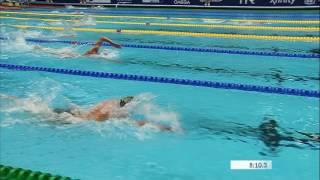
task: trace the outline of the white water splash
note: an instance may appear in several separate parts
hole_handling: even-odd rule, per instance
[[[120,63],[119,57],[120,55],[118,54],[120,54],[119,50],[113,49],[103,49],[99,54],[88,56],[96,59],[111,61]]]
[[[133,114],[138,115],[142,115],[145,121],[151,122],[155,124],[162,124],[166,125],[170,127],[175,131],[181,131],[181,129],[179,121],[179,115],[175,112],[171,110],[167,109],[164,109],[160,107],[155,103],[153,101],[156,97],[153,95],[149,93],[143,93],[136,96],[135,97],[132,102],[128,104],[125,108],[127,108],[127,111],[132,113]]]
[[[44,47],[36,45],[37,46],[33,46],[33,52],[36,53],[42,53],[43,55],[50,56],[55,56],[63,59],[68,58],[77,58],[83,56],[78,52],[77,51],[76,47],[72,47],[56,48],[52,48]]]
[[[57,14],[62,12],[56,10],[54,11],[49,12],[52,13],[54,13]]]
[[[101,10],[106,9],[105,7],[101,6],[97,5],[99,6],[93,6],[92,9],[97,9]]]
[[[18,31],[11,34],[6,33],[6,34],[3,35],[9,39],[8,41],[4,41],[0,43],[0,47],[3,52],[21,53],[25,52],[29,52],[32,50],[32,46],[28,45],[23,35],[23,33],[22,31]]]
[[[228,22],[228,20],[208,20],[204,19],[203,21],[204,23],[215,24],[222,24],[226,22]]]
[[[96,25],[96,21],[95,18],[94,18],[91,16],[87,14],[85,14],[82,18],[78,19],[74,19],[78,21],[78,22],[75,23],[71,26],[94,26]]]
[[[252,25],[263,25],[267,23],[259,22],[254,22],[250,21],[244,22],[238,22],[230,21],[225,24],[236,25],[242,26],[241,25],[243,26]]]
[[[255,22],[249,21],[249,20],[245,22],[241,22],[226,20],[220,19],[222,20],[216,20],[204,19],[203,21],[204,23],[213,24],[221,24],[236,25],[242,26],[249,25],[260,25],[271,24],[269,23],[259,22]]]
[[[67,5],[66,8],[67,9],[87,9],[89,8],[81,7],[76,7],[71,5]]]
[[[37,54],[48,56],[53,56],[58,57],[63,59],[68,58],[77,58],[81,57],[92,58],[96,59],[112,61],[117,63],[121,62],[119,60],[120,53],[119,50],[115,49],[103,49],[102,48],[101,53],[95,55],[87,56],[83,56],[84,52],[79,52],[79,50],[83,46],[70,46],[59,48],[53,48],[36,45],[29,43],[27,43],[25,36],[31,37],[34,36],[40,36],[42,32],[37,32],[31,31],[33,32],[25,31],[21,31],[11,34],[6,34],[6,37],[10,40],[1,42],[0,47],[3,52],[9,52],[22,53],[29,52],[34,54],[35,55],[39,55]],[[87,47],[87,51],[88,50],[92,47]],[[3,58],[3,59],[8,57],[5,56],[1,57]]]

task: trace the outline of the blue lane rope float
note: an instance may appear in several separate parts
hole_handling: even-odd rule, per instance
[[[181,51],[202,52],[213,53],[236,54],[244,55],[265,56],[289,57],[304,58],[320,58],[320,54],[312,53],[289,53],[285,52],[263,51],[241,50],[228,49],[216,48],[204,48],[190,47],[168,46],[149,45],[135,44],[124,44],[123,47],[133,48],[154,49]],[[62,43],[69,44],[88,45],[92,45],[95,43],[91,42],[72,41],[62,40],[55,40],[33,39],[29,39],[29,38],[25,40],[29,42],[40,43]],[[0,40],[8,40],[8,38],[0,37]],[[107,46],[111,46],[108,44],[103,43],[105,44],[102,45]]]
[[[197,80],[183,79],[164,77],[150,76],[129,74],[125,74],[105,72],[87,71],[71,69],[56,68],[33,66],[18,65],[8,64],[0,64],[0,67],[11,70],[26,71],[35,71],[56,73],[60,74],[64,74],[93,77],[102,78],[119,79],[123,80],[140,81],[162,83],[195,86],[212,88],[223,89],[228,89],[257,92],[266,93],[281,94],[297,96],[313,97],[320,98],[320,91],[312,90],[298,89],[278,87],[266,86],[254,85],[234,83],[221,82],[207,81]]]

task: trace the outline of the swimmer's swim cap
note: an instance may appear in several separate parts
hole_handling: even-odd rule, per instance
[[[132,96],[128,96],[126,97],[125,97],[121,99],[120,100],[120,107],[122,107],[126,105],[127,103],[131,102],[134,97]]]
[[[274,118],[270,117],[264,117],[264,119],[262,120],[266,121],[264,122],[273,127],[278,127],[278,123],[277,122]]]

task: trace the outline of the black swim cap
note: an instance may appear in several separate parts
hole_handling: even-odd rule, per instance
[[[274,127],[278,127],[278,125],[276,121],[277,120],[271,119],[269,120],[269,124],[273,126]]]
[[[128,96],[126,97],[125,97],[121,99],[120,100],[120,107],[122,107],[126,105],[128,103],[132,101],[134,97],[132,96]]]

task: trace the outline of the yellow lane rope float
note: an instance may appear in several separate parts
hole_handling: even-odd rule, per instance
[[[208,37],[229,38],[233,38],[254,39],[277,40],[298,41],[314,41],[318,42],[320,39],[320,37],[308,37],[302,36],[304,37],[286,36],[281,36],[259,35],[251,35],[235,34],[231,34],[209,33],[187,32],[160,31],[154,30],[143,30],[113,29],[91,28],[73,28],[71,29],[75,31],[94,32],[99,32],[103,33],[108,32],[113,33],[117,33],[140,34],[162,35],[188,36],[201,37]],[[64,27],[42,26],[20,25],[5,25],[8,26],[19,28],[33,28],[37,29],[56,30],[64,30]],[[6,24],[0,24],[3,26]]]
[[[225,25],[205,24],[192,24],[172,23],[165,23],[135,22],[131,22],[111,21],[96,21],[97,23],[110,24],[132,25],[141,25],[146,26],[144,25],[153,26],[157,26],[178,27],[195,27],[216,28],[237,29],[262,30],[268,30],[287,31],[319,31],[319,27],[289,27],[269,26],[245,26],[229,25]],[[67,22],[81,22],[78,20],[62,20],[56,19],[38,18],[34,18],[16,17],[0,16],[0,19],[5,19],[26,20],[34,20],[52,22],[66,21]]]
[[[267,23],[279,23],[298,24],[319,24],[319,20],[266,20],[246,19],[230,19],[230,21],[235,22],[246,22]],[[79,17],[86,16],[83,14],[66,14],[58,13],[60,14],[54,13],[44,13],[24,12],[16,12],[4,11],[0,11],[0,14],[19,14],[24,15],[41,16],[45,16],[66,17]],[[168,18],[169,17],[149,16],[122,16],[102,15],[94,15],[90,14],[91,17],[98,18],[121,18],[142,19],[158,19],[167,20]],[[170,20],[198,20],[217,21],[225,20],[227,19],[207,18],[170,18]]]

